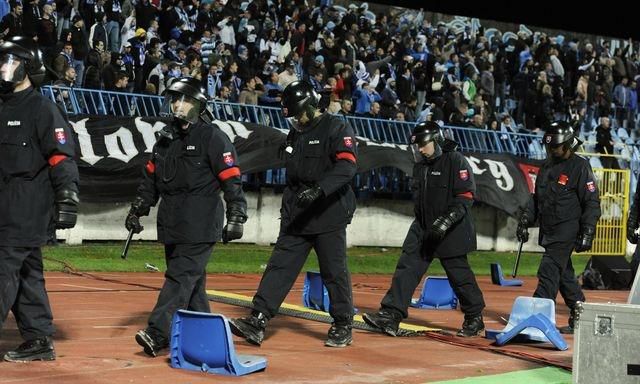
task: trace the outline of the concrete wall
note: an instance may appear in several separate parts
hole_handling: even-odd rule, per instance
[[[347,240],[350,246],[401,246],[407,231],[413,219],[413,207],[411,201],[383,200],[370,199],[359,202],[352,224],[348,228]],[[87,204],[81,204],[77,227],[69,230],[58,230],[58,237],[70,244],[77,244],[87,240],[125,240],[127,235],[124,222],[130,204]],[[274,243],[279,231],[279,213],[281,194],[276,194],[270,189],[266,189],[261,192],[247,192],[249,219],[245,225],[245,230],[242,242],[262,244]],[[483,250],[512,251],[518,248],[515,238],[516,221],[500,211],[486,206],[474,206],[473,211],[478,237],[478,249]],[[141,222],[145,229],[142,233],[135,235],[133,239],[156,240],[156,209],[154,208],[149,216],[142,218]],[[530,229],[531,239],[523,248],[528,251],[543,251],[536,245],[537,229]]]

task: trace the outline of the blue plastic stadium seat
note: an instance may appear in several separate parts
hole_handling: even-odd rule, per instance
[[[321,276],[319,272],[307,271],[306,274],[303,289],[303,305],[308,308],[325,312],[329,312],[330,305],[330,301],[327,289],[324,285]]]
[[[447,277],[439,277],[429,276],[425,279],[420,298],[412,300],[411,306],[416,308],[431,309],[456,309],[458,300],[453,290],[450,285]]]
[[[236,354],[228,321],[223,315],[180,310],[174,314],[171,333],[171,367],[224,375],[239,376],[266,369],[266,358],[252,355],[240,355]]]
[[[528,317],[506,332],[501,333],[496,336],[496,344],[502,346],[526,329],[534,328],[540,331],[545,335],[547,340],[551,342],[558,350],[568,350],[568,345],[553,323],[545,316],[541,314],[535,314]]]
[[[491,273],[492,283],[496,285],[505,286],[523,286],[523,281],[518,279],[507,279],[503,277],[503,272],[500,263],[491,263]]]
[[[550,299],[521,296],[515,299],[509,319],[508,323],[502,331],[490,330],[486,331],[486,338],[496,338],[498,345],[502,345],[517,336],[517,340],[529,340],[547,342],[552,342],[558,349],[565,350],[568,348],[562,336],[555,327],[555,305],[554,301]]]

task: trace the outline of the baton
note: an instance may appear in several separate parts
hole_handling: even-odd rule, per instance
[[[512,273],[512,278],[515,278],[517,274],[519,264],[522,251],[522,249],[524,242],[522,239],[519,244],[518,251],[517,253],[515,262]]]
[[[134,234],[134,232],[133,227],[129,232],[124,247],[121,257],[122,259],[126,259],[127,257],[128,249],[129,249],[133,234]]]

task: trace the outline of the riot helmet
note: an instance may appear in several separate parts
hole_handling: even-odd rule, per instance
[[[201,116],[207,112],[206,110],[208,98],[201,84],[197,79],[189,77],[183,77],[173,82],[164,92],[164,100],[161,108],[160,115],[164,117],[170,117],[188,123],[196,123]]]
[[[554,121],[546,130],[543,139],[547,155],[556,158],[565,158],[568,151],[575,152],[582,143],[573,129],[570,124],[564,121]]]
[[[313,120],[315,113],[318,109],[318,105],[321,97],[314,89],[312,85],[306,81],[302,80],[300,81],[295,81],[290,84],[284,89],[281,103],[284,116],[294,129],[301,131],[306,124]]]
[[[17,85],[23,81],[28,77],[33,87],[38,87],[42,82],[45,75],[45,69],[42,57],[42,53],[37,47],[36,43],[30,38],[22,36],[15,36],[0,44],[0,92],[5,94],[13,92]]]
[[[420,149],[432,142],[434,143],[434,152],[428,157],[432,157],[442,151],[441,147],[445,140],[440,125],[432,121],[425,121],[417,124],[414,128],[411,135],[409,145],[415,162],[419,162],[423,160],[426,155],[422,153]]]

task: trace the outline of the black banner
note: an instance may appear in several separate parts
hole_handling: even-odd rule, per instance
[[[78,164],[80,171],[81,183],[80,187],[82,200],[86,202],[120,202],[132,200],[141,177],[142,170],[156,140],[155,133],[164,127],[167,121],[159,118],[114,118],[77,116],[71,119],[79,148]],[[506,154],[489,154],[465,153],[478,183],[476,200],[500,209],[511,215],[516,215],[519,206],[524,206],[533,187],[540,163]],[[243,173],[247,174],[284,167],[283,161],[279,157],[279,149],[286,137],[286,132],[259,124],[216,121],[217,125],[226,133],[234,144],[239,156],[239,164]],[[395,167],[408,174],[412,172],[412,158],[406,146],[376,142],[363,138],[358,138],[359,162],[359,173],[382,167]]]

